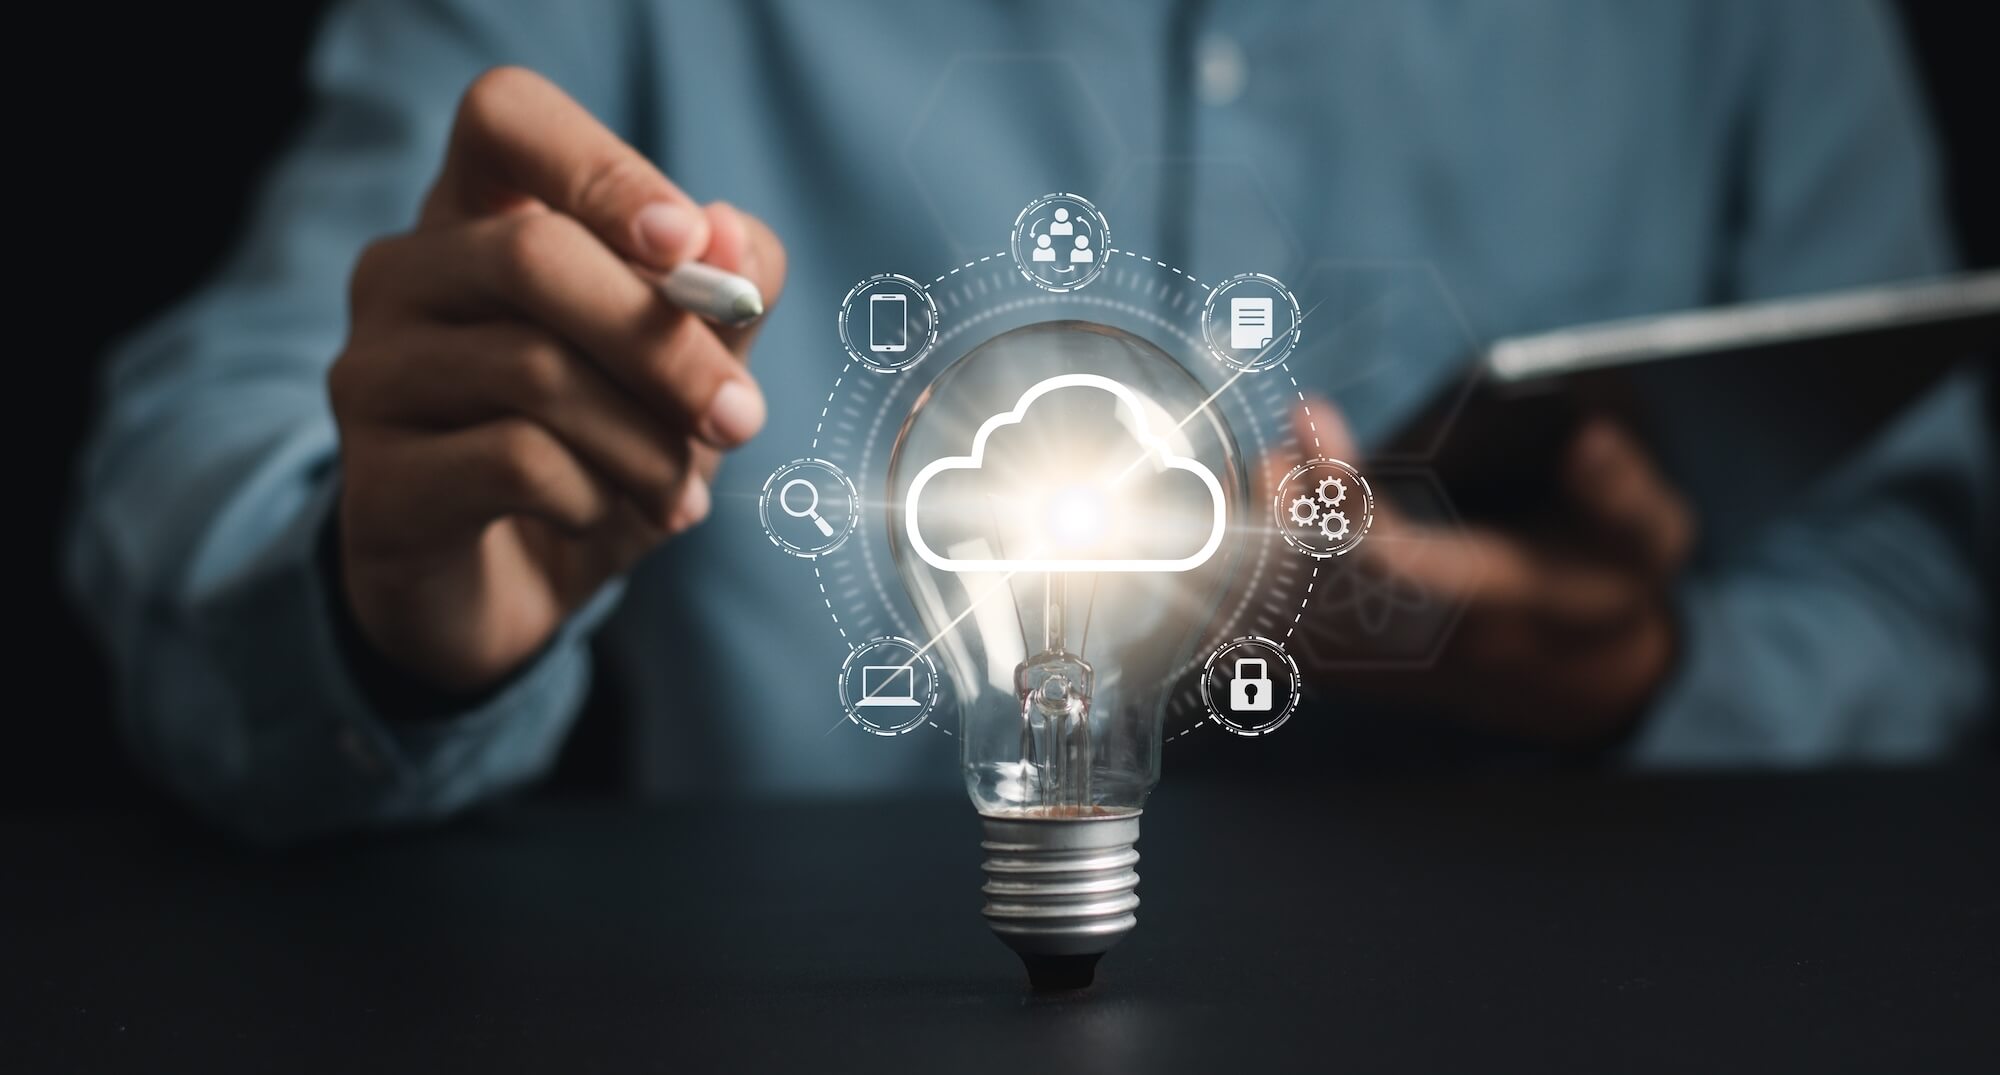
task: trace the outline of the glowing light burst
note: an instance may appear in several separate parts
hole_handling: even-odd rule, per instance
[[[1066,552],[1088,551],[1105,543],[1112,515],[1106,490],[1087,484],[1073,484],[1059,489],[1046,498],[1041,509],[1042,527],[1051,546]]]

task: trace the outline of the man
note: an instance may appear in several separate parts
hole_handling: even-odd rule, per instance
[[[855,278],[986,253],[999,222],[1038,193],[1119,184],[1120,243],[1218,274],[1269,264],[1293,244],[1321,256],[1431,263],[1482,335],[1931,273],[1948,267],[1927,138],[1898,38],[1883,12],[1865,3],[1477,4],[914,5],[865,11],[812,3],[436,3],[353,3],[330,18],[311,64],[312,118],[266,188],[242,247],[216,282],[121,350],[87,468],[72,574],[117,663],[123,727],[140,760],[180,794],[229,826],[266,839],[440,815],[530,779],[548,767],[588,688],[586,645],[597,638],[640,714],[633,764],[651,787],[832,791],[952,780],[953,745],[942,736],[825,736],[825,675],[769,675],[760,655],[837,668],[839,642],[813,618],[778,613],[797,598],[739,501],[795,446],[757,431],[809,424],[833,375],[822,312]],[[1498,531],[1473,531],[1444,569],[1387,563],[1468,607],[1442,667],[1387,687],[1538,742],[1607,744],[1651,765],[1932,757],[1956,742],[1990,696],[1975,517],[1993,488],[1972,390],[1956,380],[1929,396],[1835,476],[1750,533],[1702,520],[1711,541],[1693,569],[1685,501],[1630,439],[1599,425],[1573,445],[1565,480],[1589,527],[1562,553]],[[695,257],[795,296],[757,331],[722,331],[665,305],[633,274]],[[1339,399],[1363,454],[1455,370],[1429,355]],[[1708,463],[1676,474],[1695,504],[1760,453],[1688,423]]]

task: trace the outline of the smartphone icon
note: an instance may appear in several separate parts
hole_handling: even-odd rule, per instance
[[[907,296],[900,294],[877,294],[870,297],[870,350],[879,353],[906,351],[909,337]]]

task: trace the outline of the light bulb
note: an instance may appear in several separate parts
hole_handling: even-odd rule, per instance
[[[916,401],[897,438],[889,464],[891,553],[959,709],[963,775],[984,830],[986,917],[999,937],[1020,953],[1037,990],[1088,985],[1099,957],[1135,926],[1139,817],[1159,775],[1166,706],[1226,589],[1238,550],[1227,538],[1247,502],[1246,478],[1234,439],[1201,383],[1163,350],[1128,332],[1084,321],[1054,321],[1017,328],[980,345],[939,375]]]

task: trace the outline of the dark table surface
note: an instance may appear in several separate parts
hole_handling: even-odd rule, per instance
[[[2000,782],[1991,768],[1690,780],[1341,784],[1314,793],[1167,783],[1145,816],[1139,929],[1105,959],[1093,991],[1059,999],[1027,996],[1019,964],[979,919],[977,822],[962,800],[768,806],[524,801],[451,826],[273,854],[238,850],[160,813],[15,815],[4,820],[0,967],[9,1070],[506,1071],[658,1070],[1060,1072],[1333,1070],[1996,1071],[2000,1052]]]

